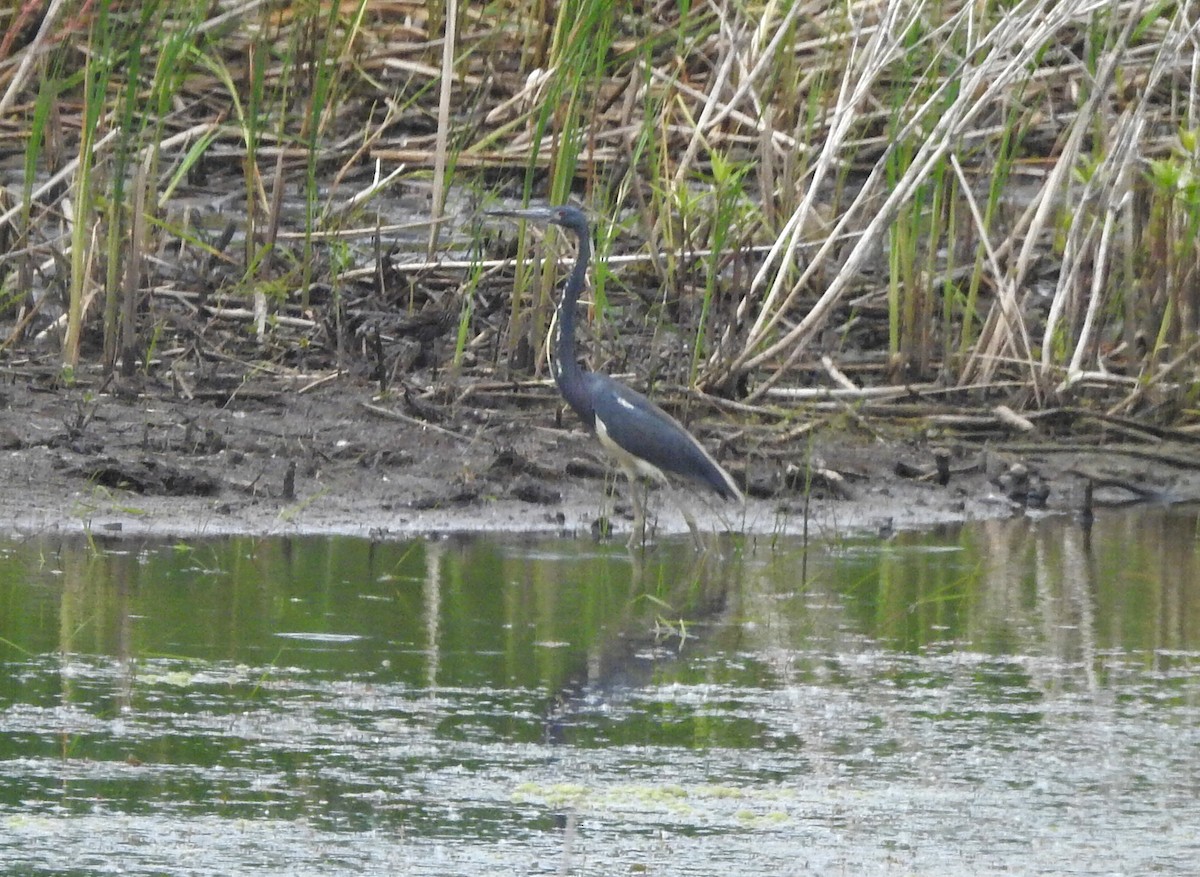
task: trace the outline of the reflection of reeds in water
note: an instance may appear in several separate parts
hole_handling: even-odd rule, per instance
[[[1074,677],[1081,670],[1090,684],[1096,685],[1110,654],[1118,664],[1131,659],[1158,663],[1167,651],[1196,649],[1200,618],[1194,592],[1200,577],[1200,562],[1195,543],[1195,518],[1189,515],[1158,510],[1139,514],[1101,515],[1091,535],[1068,518],[1031,522],[1021,518],[980,524],[985,540],[979,547],[983,563],[973,641],[1004,640],[1021,653],[1055,659],[1036,665],[1051,674],[1058,668]]]
[[[1123,662],[1168,662],[1172,653],[1195,652],[1200,646],[1200,603],[1195,599],[1200,567],[1194,515],[1161,509],[1099,514],[1091,532],[1069,516],[998,519],[948,527],[934,534],[901,533],[884,542],[860,539],[814,547],[809,584],[799,587],[799,557],[784,554],[746,578],[737,598],[742,617],[752,619],[758,648],[784,662],[819,663],[822,655],[848,655],[882,650],[899,653],[1013,657],[1047,690],[1064,686],[1103,687],[1105,673],[1116,672]]]
[[[11,17],[1,50],[14,65],[0,104],[27,136],[22,197],[2,218],[15,226],[10,263],[27,279],[56,264],[66,280],[65,363],[76,363],[92,298],[104,300],[105,364],[147,353],[148,322],[159,320],[137,267],[167,248],[213,248],[174,199],[230,164],[241,177],[242,253],[209,252],[232,268],[220,291],[266,340],[270,313],[339,326],[339,285],[350,270],[328,237],[366,234],[381,222],[372,201],[398,184],[427,191],[434,223],[450,205],[497,187],[522,198],[585,200],[599,219],[600,252],[633,257],[597,267],[595,308],[607,313],[612,294],[642,293],[652,329],[686,320],[695,329],[668,364],[679,381],[711,388],[745,387],[753,400],[806,380],[808,354],[849,342],[873,351],[874,379],[982,386],[1019,380],[1037,404],[1053,389],[1102,393],[1115,411],[1131,408],[1155,393],[1181,402],[1200,317],[1188,291],[1200,257],[1196,125],[1174,108],[1192,105],[1190,3],[1148,12],[1142,5],[1033,0],[993,7],[915,2],[816,9],[793,1],[755,7],[679,4],[635,12],[592,0],[536,8],[523,3],[395,5],[360,3],[226,9],[204,4],[53,3],[35,33]],[[549,265],[536,285],[524,277],[509,311],[508,353],[542,349],[554,273]],[[485,332],[463,306],[456,356]],[[426,261],[436,261],[448,238],[433,225]],[[867,317],[886,322],[886,343],[874,343]],[[285,210],[286,191],[302,192],[302,210]],[[309,297],[318,284],[334,290],[328,300]]]
[[[978,549],[982,562],[978,611],[974,619],[972,639],[983,644],[994,644],[1018,654],[1053,658],[1037,666],[1052,668],[1070,667],[1072,674],[1081,666],[1090,676],[1095,655],[1094,562],[1086,532],[1067,518],[1031,521],[1023,517],[1002,521],[988,521],[978,525],[983,535]]]

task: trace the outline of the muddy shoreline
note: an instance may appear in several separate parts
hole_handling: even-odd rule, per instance
[[[119,384],[91,374],[64,388],[52,374],[11,370],[1,391],[3,468],[0,528],[12,534],[88,532],[108,536],[198,537],[231,534],[341,534],[384,539],[453,532],[552,534],[591,539],[605,508],[605,484],[612,478],[599,447],[559,407],[548,387],[544,399],[491,394],[486,408],[463,404],[435,408],[399,393],[379,400],[368,382],[349,377],[269,377],[201,391],[148,382]],[[931,441],[911,436],[889,439],[823,429],[797,443],[793,463],[727,456],[728,467],[756,493],[742,509],[681,492],[704,529],[765,535],[802,533],[807,509],[809,534],[819,536],[928,527],[948,522],[1019,514],[1040,502],[1015,495],[1009,472],[1024,470],[1045,487],[1047,512],[1075,512],[1082,502],[1081,465],[1135,483],[1156,485],[1178,497],[1192,489],[1186,473],[1156,474],[1157,467],[1099,452],[1083,461],[1077,453],[1012,454],[999,445]],[[651,498],[659,538],[686,532],[683,520],[662,490]],[[626,485],[617,481],[613,532],[623,540],[631,522]],[[805,489],[796,474],[810,453],[818,471]],[[935,449],[942,447],[950,482],[937,484]],[[696,424],[702,437],[714,420]]]

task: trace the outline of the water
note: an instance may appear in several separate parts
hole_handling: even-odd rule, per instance
[[[992,521],[878,541],[838,540],[808,550],[793,543],[725,545],[725,558],[695,559],[688,542],[659,546],[638,563],[622,549],[579,541],[498,542],[472,539],[375,544],[345,538],[94,545],[48,538],[4,545],[0,551],[0,872],[16,874],[869,874],[1196,874],[1200,857],[1200,576],[1196,512],[1143,511],[1099,518],[1090,538],[1070,519]]]

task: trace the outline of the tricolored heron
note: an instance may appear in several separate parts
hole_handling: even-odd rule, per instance
[[[556,314],[557,335],[550,369],[562,396],[629,478],[635,513],[634,529],[629,541],[631,548],[645,532],[645,504],[639,493],[638,477],[645,477],[666,485],[669,473],[708,488],[724,499],[744,500],[740,488],[709,452],[675,419],[642,394],[603,374],[582,370],[576,358],[575,324],[577,300],[585,286],[591,251],[590,227],[583,211],[570,205],[514,210],[492,210],[488,214],[557,225],[576,235],[579,255],[565,286]],[[699,541],[699,532],[689,512],[680,506],[694,537]]]

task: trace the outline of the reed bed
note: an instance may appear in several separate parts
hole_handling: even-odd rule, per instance
[[[1195,422],[1200,332],[1200,56],[1192,1],[1084,0],[697,3],[525,2],[144,2],[53,0],[9,5],[0,24],[0,109],[6,146],[1,308],[10,360],[54,355],[68,377],[82,366],[129,374],[218,357],[303,371],[368,365],[382,386],[425,369],[426,384],[467,370],[508,379],[538,374],[554,293],[556,246],[479,222],[478,211],[503,200],[578,201],[593,213],[599,261],[593,280],[595,351],[608,367],[737,402],[741,411],[785,411],[816,398],[875,399],[881,386],[935,403],[955,398],[1031,411],[1069,405],[1184,428]],[[516,282],[502,270],[515,256]]]

